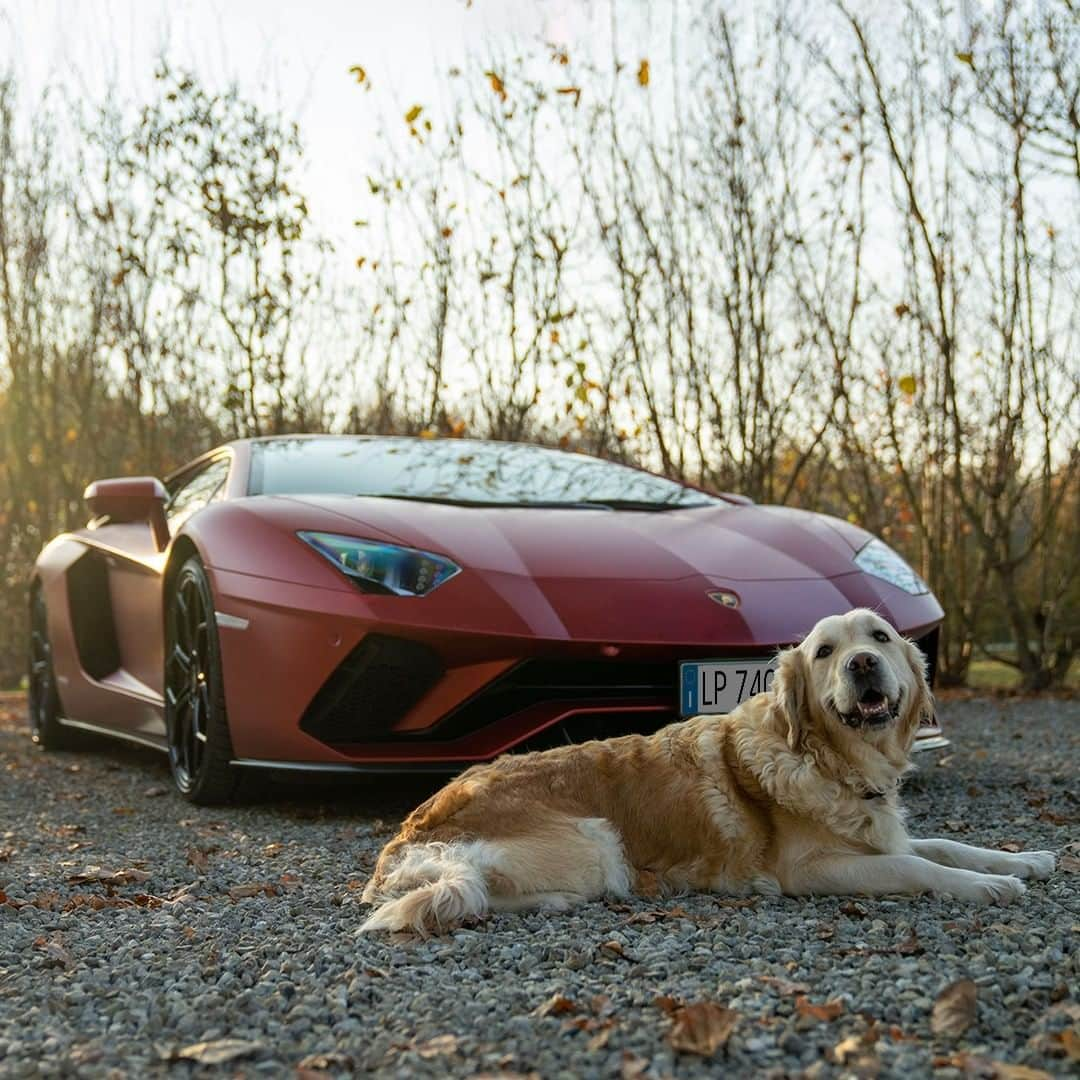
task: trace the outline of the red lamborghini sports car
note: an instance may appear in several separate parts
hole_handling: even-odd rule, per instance
[[[657,728],[682,716],[725,711],[769,686],[776,650],[797,640],[823,616],[861,606],[873,607],[923,648],[933,673],[942,608],[916,573],[885,544],[843,520],[726,495],[714,496],[643,471],[577,454],[522,444],[387,437],[294,436],[235,441],[203,455],[164,481],[140,477],[96,481],[85,492],[93,518],[86,527],[53,539],[38,557],[30,588],[30,708],[33,739],[45,748],[71,746],[86,729],[166,750],[178,790],[196,803],[228,800],[243,773],[262,769],[352,772],[453,769],[509,751]],[[941,731],[930,724],[919,745],[942,745]]]

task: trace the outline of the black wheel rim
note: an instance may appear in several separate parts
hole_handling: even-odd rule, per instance
[[[204,757],[213,704],[210,689],[210,675],[214,660],[211,648],[209,619],[211,615],[197,577],[184,575],[174,595],[170,616],[170,638],[171,650],[167,667],[165,689],[170,762],[178,787],[188,792],[198,780]]]
[[[30,663],[29,678],[29,708],[32,731],[36,736],[50,720],[55,687],[51,644],[49,640],[45,603],[39,592],[35,597],[31,619]]]

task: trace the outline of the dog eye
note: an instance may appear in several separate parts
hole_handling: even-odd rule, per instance
[[[888,633],[879,629],[874,631],[872,636],[877,641],[886,643],[890,641],[890,637]]]
[[[815,659],[820,659],[825,658],[832,654],[833,650],[833,645],[823,644],[817,650],[815,654]]]

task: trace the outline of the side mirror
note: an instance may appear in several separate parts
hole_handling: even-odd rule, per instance
[[[168,495],[164,486],[158,479],[151,477],[128,477],[99,480],[91,483],[84,492],[84,499],[94,516],[107,516],[114,522],[145,522],[149,524],[158,552],[168,545],[169,533],[164,508]]]

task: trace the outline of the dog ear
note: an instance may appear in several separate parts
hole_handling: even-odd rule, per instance
[[[902,638],[906,658],[915,680],[915,690],[911,703],[904,716],[902,733],[905,747],[909,749],[917,733],[918,728],[924,717],[932,718],[934,714],[934,700],[927,678],[927,659],[921,650],[910,640]]]
[[[776,700],[788,724],[787,742],[791,749],[796,749],[803,739],[808,707],[808,676],[805,659],[798,647],[792,647],[780,653],[773,687]]]

